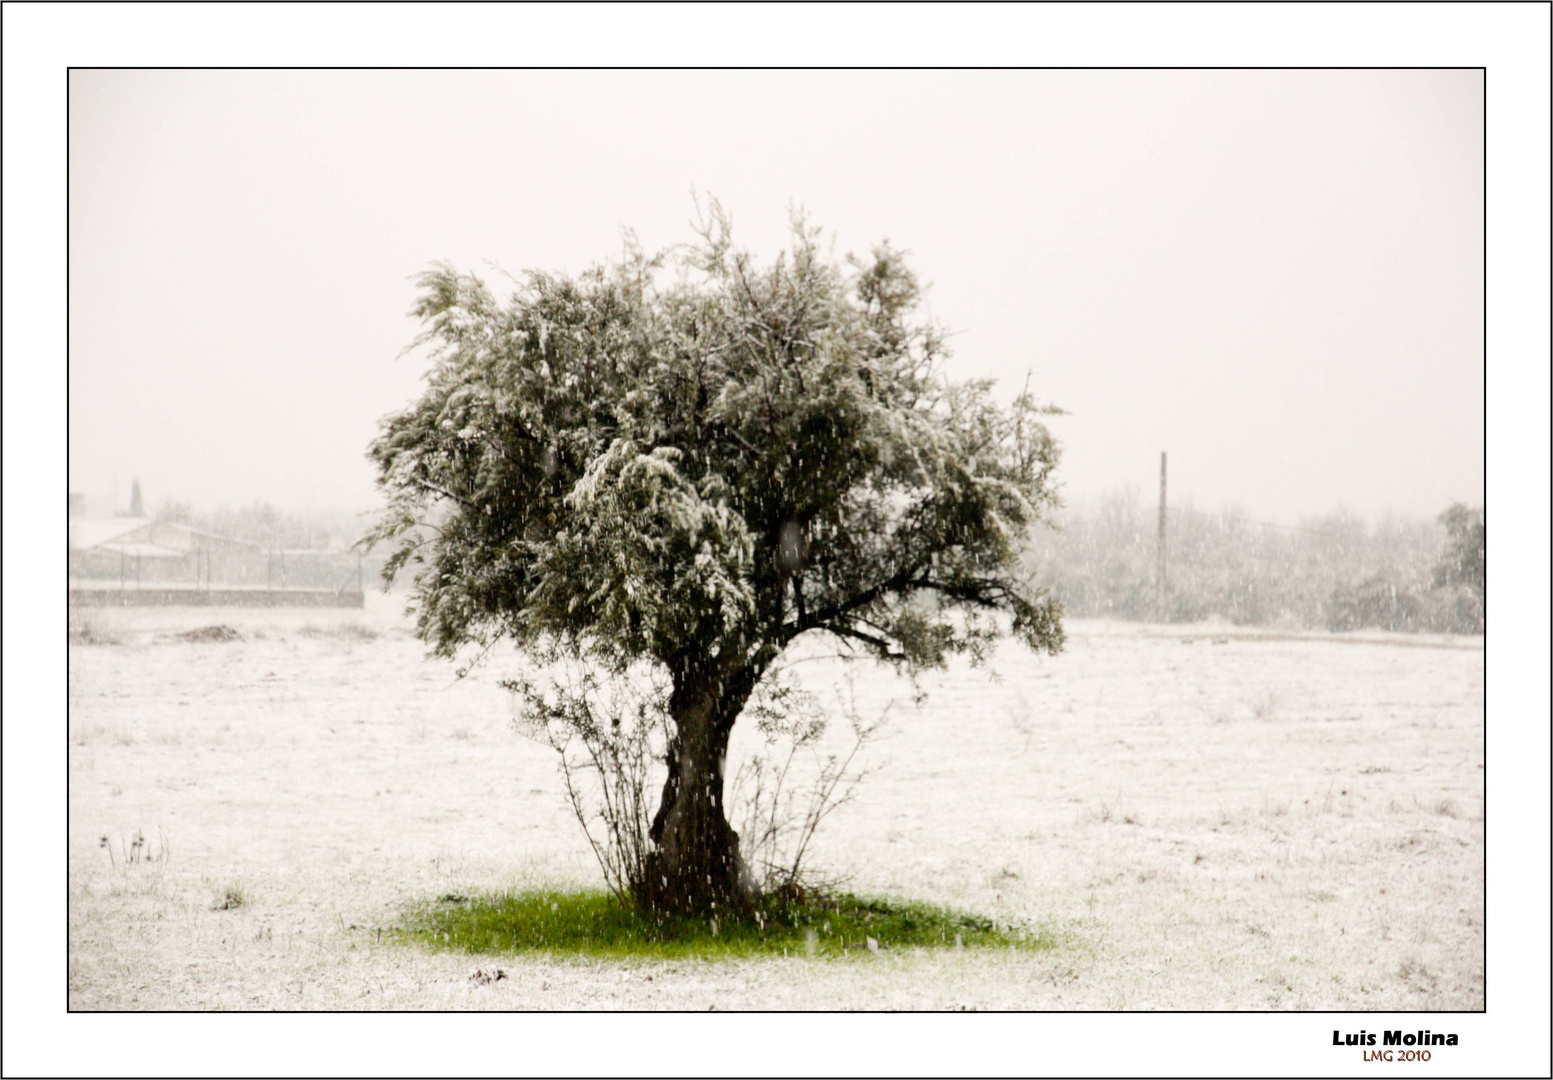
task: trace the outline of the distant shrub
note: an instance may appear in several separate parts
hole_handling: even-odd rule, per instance
[[[1328,606],[1328,628],[1337,631],[1372,628],[1394,630],[1417,630],[1423,606],[1417,597],[1405,589],[1399,592],[1396,586],[1376,576],[1353,588],[1340,587],[1334,591]]]
[[[68,612],[68,639],[71,644],[86,645],[111,645],[119,643],[119,638],[97,622],[95,618],[71,606]]]
[[[186,640],[193,642],[228,642],[242,639],[241,633],[234,628],[223,624],[201,627],[187,632],[182,635]]]

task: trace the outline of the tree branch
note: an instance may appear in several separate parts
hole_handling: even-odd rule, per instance
[[[471,501],[428,481],[421,479],[416,479],[417,485],[430,492],[452,500],[466,508],[473,509],[476,505]]]
[[[922,587],[928,583],[913,578],[923,568],[918,564],[901,570],[890,578],[857,594],[846,600],[818,610],[794,624],[790,638],[809,629],[818,628],[870,603],[891,592],[900,591],[909,587]]]
[[[908,659],[905,653],[891,653],[890,648],[890,643],[887,639],[874,635],[868,634],[844,625],[827,625],[815,628],[834,634],[839,637],[859,640],[878,650],[882,659],[894,661]]]

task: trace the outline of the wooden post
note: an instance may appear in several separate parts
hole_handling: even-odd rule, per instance
[[[1158,555],[1157,583],[1158,591],[1158,605],[1161,618],[1165,617],[1167,581],[1167,516],[1166,453],[1162,451],[1161,456],[1159,498],[1157,551]]]

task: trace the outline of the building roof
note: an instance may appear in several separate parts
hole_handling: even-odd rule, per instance
[[[188,552],[151,543],[127,542],[109,542],[97,545],[92,550],[103,551],[138,558],[184,558]]]
[[[258,550],[258,545],[197,529],[182,523],[158,521],[142,516],[107,518],[76,517],[69,519],[69,549],[73,551],[95,549],[132,554],[128,547],[146,548],[138,554],[145,556],[185,554],[199,546],[237,547]]]
[[[101,546],[151,523],[151,519],[144,517],[125,517],[103,518],[74,517],[69,519],[69,548],[74,551]]]

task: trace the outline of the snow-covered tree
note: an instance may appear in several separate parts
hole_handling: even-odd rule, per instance
[[[1439,515],[1438,521],[1445,526],[1449,536],[1449,544],[1435,571],[1436,584],[1450,586],[1465,586],[1475,595],[1480,603],[1486,599],[1486,532],[1484,507],[1472,508],[1460,503],[1454,503]]]
[[[1017,556],[1027,530],[1055,502],[1051,477],[1059,453],[1028,393],[1001,409],[986,382],[953,383],[943,378],[944,334],[922,316],[919,287],[899,252],[883,244],[864,260],[823,257],[817,231],[795,217],[791,249],[765,267],[731,244],[728,218],[714,202],[697,244],[650,258],[629,237],[623,259],[573,277],[531,271],[504,304],[477,278],[442,264],[420,276],[417,315],[436,358],[423,396],[385,421],[370,450],[388,505],[368,539],[395,543],[384,576],[412,572],[419,633],[440,656],[506,639],[538,659],[579,658],[615,671],[646,661],[665,673],[673,735],[638,901],[654,911],[738,910],[748,899],[736,836],[723,815],[724,758],[732,727],[774,660],[801,634],[829,634],[849,648],[910,669],[939,666],[955,652],[983,660],[991,643],[1008,631],[1037,651],[1061,649],[1060,609],[1024,579]]]

